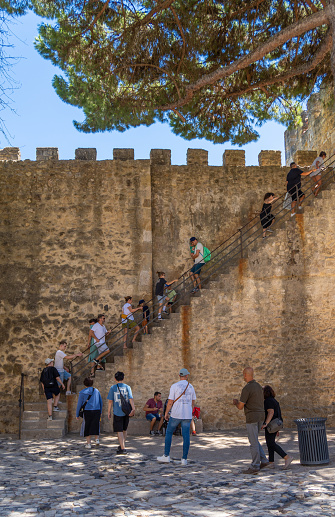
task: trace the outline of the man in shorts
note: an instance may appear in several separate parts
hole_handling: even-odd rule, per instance
[[[104,324],[105,322],[105,314],[99,314],[97,318],[98,322],[94,324],[90,330],[89,335],[89,342],[92,337],[94,340],[94,344],[98,350],[99,354],[94,360],[93,358],[93,363],[97,365],[99,364],[101,359],[110,352],[105,340],[105,337],[109,335],[111,331],[107,331],[107,330]]]
[[[163,406],[161,399],[161,392],[156,391],[153,398],[149,399],[143,409],[146,413],[146,418],[150,423],[150,435],[161,434],[161,428],[163,424],[164,420],[162,412]],[[153,429],[157,420],[158,424],[158,430],[155,432]]]
[[[45,362],[46,367],[42,371],[40,378],[45,395],[47,400],[48,420],[52,420],[52,403],[54,398],[54,411],[59,411],[58,405],[60,394],[60,390],[58,384],[59,383],[64,390],[66,388],[60,378],[58,370],[54,367],[54,363],[53,359],[47,358]]]
[[[59,344],[59,349],[55,355],[55,367],[58,371],[61,382],[67,381],[67,388],[66,395],[71,395],[71,376],[69,372],[64,368],[64,360],[70,360],[83,355],[81,352],[67,355],[66,351],[67,345],[67,340],[61,340]]]
[[[301,176],[306,176],[313,172],[312,170],[304,172],[300,169],[298,167],[295,162],[291,162],[290,166],[290,170],[287,176],[287,191],[292,198],[291,209],[291,218],[296,214],[295,207],[298,200],[298,209],[301,209],[303,207],[301,205],[305,197],[304,193],[301,189]]]
[[[194,264],[189,274],[193,282],[194,288],[191,293],[193,293],[200,289],[201,289],[200,274],[201,269],[205,264],[203,256],[204,254],[203,245],[194,237],[190,237],[190,245],[191,249],[190,253],[193,260]]]
[[[108,418],[111,419],[112,409],[113,407],[113,430],[117,433],[118,437],[119,445],[117,450],[117,454],[126,454],[125,444],[127,435],[127,430],[129,422],[129,417],[132,417],[135,413],[135,408],[131,387],[122,382],[124,379],[124,372],[116,372],[115,377],[116,382],[110,389],[107,397],[108,401]],[[127,415],[122,411],[120,392],[125,400],[129,402],[132,408],[131,414]]]

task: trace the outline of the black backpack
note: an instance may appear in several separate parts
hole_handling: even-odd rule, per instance
[[[55,386],[57,384],[56,383],[54,375],[54,367],[47,367],[43,369],[41,376],[41,381],[46,388]]]

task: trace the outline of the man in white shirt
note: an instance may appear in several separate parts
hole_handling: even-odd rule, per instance
[[[193,282],[194,288],[191,292],[195,292],[199,289],[201,289],[200,274],[201,268],[205,265],[204,258],[204,254],[203,245],[194,237],[190,237],[190,251],[191,257],[194,261],[194,264],[189,274]]]
[[[104,324],[105,322],[105,314],[99,314],[97,319],[98,321],[93,326],[90,330],[89,335],[89,342],[92,337],[94,339],[94,343],[99,353],[99,354],[93,361],[97,366],[101,359],[110,352],[105,340],[105,337],[109,335],[111,331],[107,331],[107,330]]]
[[[55,355],[54,367],[58,370],[59,376],[62,382],[67,381],[67,388],[66,395],[71,395],[71,376],[69,372],[64,368],[64,359],[70,360],[83,355],[82,353],[78,353],[67,355],[66,351],[67,345],[67,340],[61,340],[59,345],[59,349]]]
[[[187,458],[190,445],[190,428],[194,403],[196,396],[193,386],[189,383],[188,378],[189,372],[186,368],[182,368],[179,373],[180,380],[171,386],[165,413],[165,420],[169,421],[166,431],[164,456],[157,457],[158,462],[165,463],[170,463],[170,451],[173,433],[179,424],[181,425],[183,440],[183,454],[180,465],[187,466]],[[172,414],[169,416],[170,409]]]

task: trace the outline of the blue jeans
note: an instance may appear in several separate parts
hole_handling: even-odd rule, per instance
[[[164,453],[166,457],[170,455],[171,444],[172,440],[172,436],[178,425],[180,422],[181,426],[183,439],[183,454],[182,458],[187,459],[189,449],[190,445],[190,429],[191,419],[178,419],[170,417],[166,431],[165,442],[165,451]]]

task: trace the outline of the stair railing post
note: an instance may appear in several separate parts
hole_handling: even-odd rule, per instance
[[[22,372],[21,375],[20,391],[19,400],[19,440],[21,439],[21,435],[22,419],[22,407],[24,411],[24,375]]]
[[[241,259],[243,259],[243,233],[242,228],[239,229],[240,235],[240,247]]]

